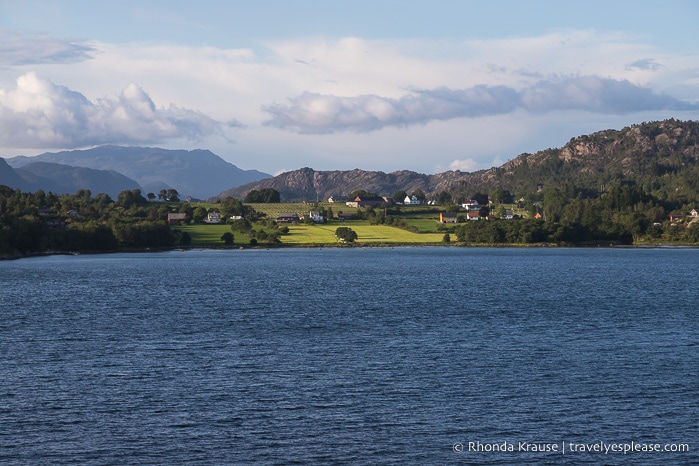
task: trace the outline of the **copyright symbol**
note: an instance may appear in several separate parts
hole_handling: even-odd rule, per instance
[[[454,443],[452,448],[455,453],[462,453],[464,448],[462,443]]]

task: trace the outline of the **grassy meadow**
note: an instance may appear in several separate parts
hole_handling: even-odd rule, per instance
[[[230,225],[224,224],[193,224],[174,227],[172,229],[188,233],[192,239],[192,246],[223,246],[224,242],[220,239],[225,232],[230,232],[234,234],[236,245],[249,245],[249,238],[245,236],[235,237],[236,233],[231,230]]]
[[[289,233],[279,237],[282,245],[303,246],[337,245],[341,243],[335,238],[335,230],[342,225],[351,228],[358,234],[357,245],[405,245],[438,244],[442,242],[445,233],[438,231],[439,206],[401,206],[398,217],[404,222],[404,226],[419,232],[388,225],[371,225],[368,220],[331,221],[325,224],[308,224],[304,223],[284,225],[289,227]],[[224,233],[231,232],[234,236],[234,246],[250,246],[250,237],[239,232],[233,231],[225,224],[192,224],[175,227],[176,229],[189,234],[192,240],[192,246],[213,247],[224,247],[221,237]],[[355,212],[356,209],[340,203],[317,202],[310,203],[250,203],[246,204],[258,212],[265,213],[268,219],[274,219],[282,213],[295,213],[306,216],[310,210],[325,209],[330,208],[335,216],[340,212]],[[217,208],[216,204],[199,203],[195,205],[207,208]],[[265,242],[261,241],[259,246],[265,246]],[[260,226],[254,225],[254,229],[259,230]],[[269,234],[272,229],[266,229]]]
[[[425,244],[436,244],[441,242],[444,235],[443,233],[416,233],[395,227],[383,225],[371,225],[365,220],[341,222],[337,221],[324,224],[309,224],[301,223],[289,226],[289,233],[280,237],[282,245],[302,246],[335,245],[339,243],[335,236],[336,229],[340,226],[346,226],[351,228],[357,233],[358,237],[356,244],[376,245]],[[229,225],[221,224],[178,225],[175,229],[190,234],[192,241],[192,246],[222,247],[225,243],[220,238],[226,232],[234,233],[234,246],[247,246],[250,242],[250,238],[238,232],[232,231]]]
[[[381,225],[371,225],[365,221],[355,221],[339,222],[335,221],[327,224],[309,225],[305,224],[291,225],[289,234],[281,237],[283,244],[303,246],[303,245],[336,244],[335,231],[340,226],[345,226],[353,229],[357,234],[358,238],[355,242],[356,244],[379,245],[420,244],[434,244],[442,242],[443,233],[415,233],[391,226]]]
[[[351,228],[357,233],[358,237],[355,244],[377,245],[422,244],[436,244],[442,241],[443,233],[415,233],[394,227],[382,225],[371,225],[364,221],[335,222],[325,224],[303,224],[289,225],[289,233],[280,237],[282,244],[296,246],[334,245],[339,243],[335,236],[335,230],[340,226],[346,226]],[[206,224],[186,225],[176,227],[176,229],[189,234],[192,239],[192,246],[213,246],[220,247],[224,245],[221,236],[226,232],[232,232],[234,236],[234,246],[249,246],[250,238],[238,232],[231,231],[230,226],[222,224],[212,225]]]

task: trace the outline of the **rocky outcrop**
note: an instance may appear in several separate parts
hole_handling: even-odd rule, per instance
[[[613,179],[639,180],[670,174],[679,174],[696,167],[699,156],[699,122],[671,120],[645,123],[618,130],[606,130],[574,138],[561,148],[544,150],[531,154],[522,154],[500,166],[472,173],[453,171],[432,175],[421,174],[406,170],[389,173],[366,171],[357,169],[348,171],[316,171],[310,168],[305,168],[222,192],[219,197],[231,196],[242,199],[251,189],[273,188],[279,191],[283,201],[321,200],[333,195],[346,195],[357,188],[385,196],[391,196],[399,190],[410,192],[418,188],[431,198],[443,191],[449,192],[456,198],[469,196],[476,192],[486,193],[495,188],[507,189],[514,193],[535,193],[544,185],[548,187],[565,184],[579,188],[595,189]]]

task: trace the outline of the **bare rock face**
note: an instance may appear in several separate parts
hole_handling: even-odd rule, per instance
[[[444,190],[456,198],[469,196],[476,192],[486,193],[496,188],[508,189],[513,193],[538,192],[546,179],[547,185],[565,183],[578,187],[594,189],[613,179],[625,178],[631,180],[676,173],[696,166],[699,159],[699,122],[671,120],[645,123],[618,130],[606,130],[573,138],[563,148],[542,150],[533,154],[522,154],[500,166],[471,173],[452,171],[430,175],[405,170],[388,173],[356,169],[345,171],[316,171],[310,168],[297,170],[221,193],[219,197],[233,196],[242,199],[251,189],[273,188],[279,191],[283,201],[324,200],[331,196],[346,195],[355,190],[361,189],[384,196],[391,196],[398,191],[411,192],[420,188],[428,197],[435,197]]]

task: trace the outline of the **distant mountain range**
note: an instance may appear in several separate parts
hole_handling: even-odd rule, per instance
[[[247,192],[271,187],[279,192],[284,202],[325,200],[330,196],[345,196],[357,189],[391,197],[398,191],[410,192],[420,188],[430,199],[445,191],[455,199],[468,198],[476,193],[490,193],[500,188],[518,196],[540,192],[550,188],[558,188],[568,196],[595,196],[604,191],[609,183],[625,181],[638,183],[661,199],[682,196],[692,200],[699,191],[699,122],[671,120],[645,123],[618,130],[608,130],[573,138],[563,148],[543,150],[533,154],[522,154],[501,166],[471,173],[452,171],[431,175],[422,174],[406,170],[389,173],[359,170],[343,171],[317,171],[310,168],[304,168],[227,190],[219,194],[219,198],[232,197],[243,199]]]
[[[15,176],[8,173],[7,168],[0,170],[0,183],[16,188],[34,190],[39,189],[61,193],[73,193],[79,189],[90,189],[94,194],[105,192],[114,197],[122,190],[140,187],[144,194],[150,192],[157,193],[162,189],[176,189],[182,197],[207,198],[232,187],[270,177],[271,175],[255,170],[243,170],[207,150],[170,150],[158,148],[110,146],[89,149],[40,154],[32,157],[19,156],[6,159],[8,166],[14,168]]]
[[[191,151],[136,147],[105,146],[92,149],[42,154],[35,157],[19,156],[0,161],[0,183],[24,191],[42,189],[59,193],[73,193],[79,189],[90,189],[94,194],[105,192],[114,197],[122,190],[140,187],[144,194],[174,187],[181,196],[212,200],[229,196],[242,200],[249,191],[270,188],[278,190],[284,202],[325,200],[330,196],[345,196],[358,189],[390,197],[400,190],[409,193],[419,189],[430,199],[445,191],[456,200],[468,198],[477,193],[492,193],[495,189],[506,190],[518,197],[556,188],[568,196],[597,197],[611,183],[623,181],[637,183],[657,198],[693,202],[699,192],[699,122],[671,120],[644,123],[619,130],[607,130],[573,138],[562,148],[542,150],[533,154],[522,154],[500,166],[471,173],[451,171],[430,175],[405,170],[388,173],[362,170],[318,171],[307,167],[274,176],[254,170],[242,170],[207,150]]]

